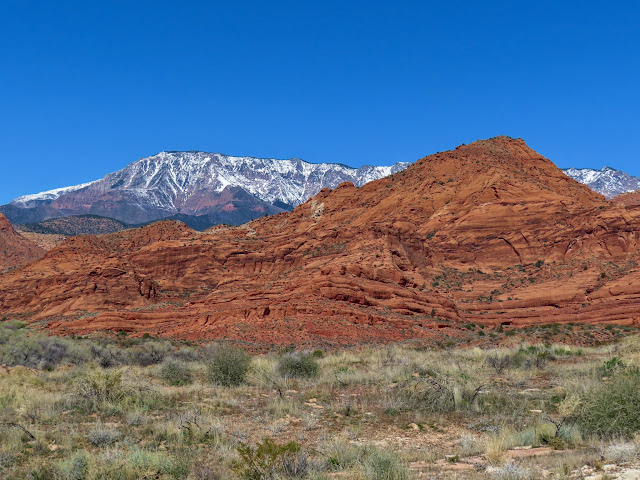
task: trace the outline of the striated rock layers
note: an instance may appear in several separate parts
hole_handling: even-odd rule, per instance
[[[0,272],[35,261],[44,255],[44,250],[15,231],[12,225],[4,215],[0,214]]]
[[[613,198],[613,202],[620,205],[631,206],[640,206],[640,190],[636,190],[638,191],[622,194],[617,196]]]
[[[119,330],[195,339],[227,338],[259,345],[347,344],[464,335],[464,323],[522,325],[559,322],[612,322],[637,325],[640,315],[640,276],[637,265],[640,236],[640,208],[614,204],[569,177],[519,139],[496,137],[426,157],[402,172],[357,188],[348,182],[331,191],[326,189],[293,211],[260,219],[239,227],[215,227],[199,234],[177,222],[164,222],[107,235],[71,238],[28,266],[0,277],[0,303],[4,311],[30,314],[32,319],[49,319],[48,327],[57,334],[85,334],[98,330]]]

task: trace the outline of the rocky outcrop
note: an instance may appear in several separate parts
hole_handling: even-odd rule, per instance
[[[23,237],[15,230],[10,222],[4,215],[0,214],[0,272],[20,266],[31,262],[43,256],[45,250]]]
[[[634,192],[622,194],[617,196],[613,198],[612,202],[618,205],[631,206],[640,206],[640,190]]]
[[[260,219],[239,227],[216,227],[197,233],[176,222],[161,222],[143,228],[94,237],[71,238],[35,263],[0,279],[0,302],[7,312],[34,312],[33,319],[48,319],[52,332],[84,334],[97,330],[124,330],[137,334],[149,333],[193,339],[227,338],[260,345],[334,345],[422,338],[437,340],[467,337],[464,323],[522,325],[561,322],[613,322],[631,325],[639,322],[640,280],[636,265],[640,238],[640,209],[614,204],[563,174],[555,165],[527,147],[523,140],[497,137],[426,157],[402,172],[360,187],[345,182],[333,190],[326,189],[293,211]]]

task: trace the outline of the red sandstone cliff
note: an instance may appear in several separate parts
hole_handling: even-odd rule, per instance
[[[264,218],[237,228],[216,227],[199,234],[176,222],[162,222],[144,228],[95,237],[72,238],[31,265],[0,278],[0,303],[10,312],[34,312],[34,318],[50,318],[49,328],[58,333],[83,333],[106,329],[142,332],[196,339],[227,338],[264,344],[347,344],[415,338],[437,338],[443,329],[454,334],[462,322],[527,324],[577,321],[637,323],[640,316],[640,279],[636,266],[640,233],[640,208],[615,205],[563,174],[554,164],[529,148],[521,139],[497,137],[426,157],[399,174],[356,188],[346,183],[331,191],[325,190],[291,212]],[[80,318],[85,312],[96,312],[96,317]]]
[[[44,250],[25,238],[15,231],[8,219],[2,214],[0,214],[0,272],[12,268],[32,262],[44,255]]]

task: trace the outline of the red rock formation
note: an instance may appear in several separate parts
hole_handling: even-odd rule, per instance
[[[611,201],[617,205],[634,206],[640,206],[640,190],[634,192],[622,194],[615,197]]]
[[[44,250],[15,231],[8,219],[2,214],[0,214],[0,272],[26,264],[44,256]]]
[[[615,205],[563,174],[554,164],[531,150],[521,139],[497,137],[426,157],[404,171],[356,189],[351,183],[321,192],[292,212],[264,218],[237,228],[216,227],[199,234],[176,222],[163,222],[143,228],[95,237],[72,238],[39,261],[0,279],[0,303],[10,312],[34,312],[33,319],[50,318],[52,332],[86,334],[96,330],[122,330],[194,339],[228,338],[255,344],[278,345],[347,344],[420,338],[442,339],[467,335],[462,323],[525,325],[569,321],[637,323],[640,309],[640,280],[636,265],[640,235],[640,209]]]

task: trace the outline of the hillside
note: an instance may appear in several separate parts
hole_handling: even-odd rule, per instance
[[[612,199],[613,202],[620,205],[631,206],[640,206],[640,190],[636,190],[638,191],[622,194],[617,196]]]
[[[0,214],[0,272],[26,264],[44,256],[44,250],[34,243],[23,237],[15,230],[9,221],[4,215]]]
[[[48,319],[52,332],[84,334],[97,330],[125,330],[139,335],[149,333],[193,339],[224,338],[265,345],[348,344],[422,338],[440,342],[462,337],[465,323],[521,325],[578,322],[637,324],[640,299],[640,279],[636,266],[640,236],[640,209],[613,205],[602,196],[577,183],[519,139],[497,137],[425,157],[398,174],[357,187],[345,182],[333,191],[326,189],[289,213],[267,217],[239,227],[214,227],[200,234],[177,222],[164,222],[108,235],[70,239],[42,259],[0,280],[0,302],[11,312],[38,312],[33,318]],[[91,318],[74,318],[85,312],[99,313]]]
[[[22,232],[28,232],[69,236],[80,235],[95,235],[116,232],[127,228],[131,228],[132,226],[116,220],[109,218],[92,215],[80,215],[46,220],[36,223],[16,225],[16,229]]]

